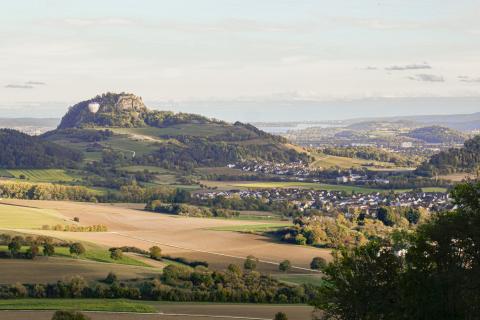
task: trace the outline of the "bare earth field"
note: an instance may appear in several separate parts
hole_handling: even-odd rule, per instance
[[[84,312],[94,320],[170,320],[189,319],[194,320],[217,319],[245,319],[268,320],[273,319],[275,313],[280,311],[285,312],[290,320],[300,320],[311,319],[313,308],[303,305],[279,305],[225,304],[210,304],[156,303],[155,306],[159,313],[155,314],[121,313],[93,312]],[[0,311],[0,319],[5,320],[50,320],[54,311]]]
[[[313,257],[320,256],[330,259],[329,250],[286,244],[273,241],[267,237],[230,231],[218,231],[210,229],[215,228],[262,224],[262,221],[229,220],[223,219],[191,218],[146,212],[130,207],[114,205],[53,201],[41,201],[4,199],[1,203],[44,209],[54,210],[63,217],[70,220],[78,216],[82,225],[104,224],[108,227],[109,232],[99,233],[62,232],[38,230],[27,230],[31,233],[46,234],[54,237],[68,239],[77,239],[111,247],[128,245],[146,249],[154,245],[159,245],[165,254],[208,261],[213,268],[224,268],[231,263],[242,263],[245,257],[249,255],[254,255],[262,261],[259,265],[259,271],[270,272],[277,271],[277,263],[288,258],[296,268],[295,273],[308,272],[309,264]]]
[[[79,275],[88,280],[103,280],[110,271],[115,273],[119,278],[123,280],[152,277],[161,273],[161,269],[115,264],[110,264],[91,261],[52,257],[48,258],[38,257],[35,261],[23,259],[2,259],[0,262],[0,284],[9,284],[18,282],[23,283],[51,283],[68,278],[74,275]]]

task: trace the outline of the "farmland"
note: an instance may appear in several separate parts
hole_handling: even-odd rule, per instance
[[[269,225],[272,221],[259,221],[235,220],[181,217],[140,211],[124,207],[57,201],[4,200],[8,203],[14,205],[33,206],[44,209],[54,210],[68,219],[78,216],[81,222],[87,225],[102,224],[108,226],[109,232],[94,232],[84,233],[60,232],[41,230],[33,230],[32,232],[70,240],[79,240],[109,247],[129,245],[147,249],[153,245],[159,245],[164,253],[178,257],[183,257],[193,260],[207,260],[212,268],[224,269],[230,263],[242,263],[245,257],[252,254],[265,262],[259,264],[259,271],[277,272],[279,262],[285,259],[291,260],[293,265],[303,268],[309,268],[310,261],[316,256],[322,256],[328,259],[330,255],[329,250],[278,243],[264,236],[231,231],[216,231],[211,228],[225,228],[242,229],[249,225],[255,225],[254,229],[259,229],[258,225],[264,224]]]
[[[38,208],[25,206],[26,207],[18,206],[14,206],[0,202],[0,228],[36,229],[40,228],[44,225],[53,225],[65,223],[65,218],[59,214],[55,210]]]
[[[81,259],[77,259],[57,257],[50,257],[47,259],[43,257],[39,257],[35,260],[21,259],[3,259],[0,264],[0,284],[23,283],[52,283],[78,274],[87,280],[95,281],[104,279],[109,272],[114,272],[120,279],[125,280],[139,278],[148,278],[160,274],[161,269],[156,268],[117,264],[112,264],[103,263]]]
[[[7,177],[23,180],[31,182],[71,182],[77,179],[79,177],[72,173],[62,169],[3,169],[0,173],[0,175]]]
[[[90,310],[96,312],[84,312],[94,320],[153,320],[157,319],[168,320],[175,320],[185,318],[193,320],[218,319],[251,319],[266,320],[273,319],[276,312],[281,311],[285,312],[290,320],[302,320],[311,318],[313,308],[305,305],[275,305],[253,304],[227,304],[205,303],[181,303],[159,302],[143,302],[120,299],[102,299],[98,300],[86,299],[23,299],[19,300],[5,300],[0,302],[0,310],[9,310],[0,312],[1,318],[7,320],[15,320],[21,317],[38,320],[49,320],[53,312],[48,310],[57,309]],[[33,312],[24,311],[18,312],[13,310],[38,310]]]

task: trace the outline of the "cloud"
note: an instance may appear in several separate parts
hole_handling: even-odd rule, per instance
[[[21,84],[9,84],[5,85],[5,88],[18,89],[32,89],[36,87],[37,86],[41,86],[46,85],[46,83],[41,81],[28,81]]]
[[[373,66],[368,66],[362,69],[366,70],[378,70],[378,68]]]
[[[392,71],[396,71],[415,70],[428,69],[432,69],[432,67],[427,63],[423,63],[421,64],[413,64],[398,66],[400,65],[395,65],[388,67],[385,68],[385,70]]]
[[[458,76],[459,81],[467,83],[480,83],[480,77],[474,78],[467,76]]]
[[[28,81],[24,83],[27,85],[35,85],[33,86],[42,85],[46,85],[46,83],[45,82],[37,81]]]
[[[445,82],[445,79],[441,76],[429,74],[419,74],[412,76],[408,77],[408,79],[416,81],[431,82]]]
[[[34,86],[27,84],[9,84],[5,85],[5,88],[18,89],[33,89],[34,87]]]
[[[105,17],[107,18],[94,18],[90,19],[82,18],[69,18],[61,20],[60,22],[69,26],[76,27],[88,27],[111,26],[130,26],[136,24],[136,21],[131,19],[119,18]]]

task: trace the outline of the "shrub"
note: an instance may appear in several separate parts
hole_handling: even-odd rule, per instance
[[[110,251],[110,257],[114,260],[119,260],[123,258],[123,254],[122,250],[117,248],[118,249],[114,249]]]
[[[154,246],[149,249],[150,258],[156,260],[161,260],[162,258],[161,252],[161,248],[157,246]]]
[[[288,320],[288,318],[286,314],[282,312],[278,312],[278,314],[277,312],[274,318],[274,320]]]
[[[77,242],[76,243],[72,243],[69,250],[72,255],[74,255],[78,256],[83,254],[86,252],[85,248],[81,243]]]
[[[327,263],[325,259],[321,257],[314,257],[311,262],[310,267],[312,269],[316,270],[320,270],[324,269],[327,265]]]
[[[248,255],[244,263],[244,269],[249,270],[255,270],[257,266],[258,260],[259,259],[251,255]]]
[[[291,262],[289,260],[286,260],[282,261],[279,265],[279,270],[283,272],[287,272],[288,271],[291,269]]]
[[[50,320],[89,320],[90,318],[79,312],[69,311],[56,311],[52,317],[52,319]]]

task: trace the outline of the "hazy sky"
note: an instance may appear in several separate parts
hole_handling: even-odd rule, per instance
[[[416,113],[480,112],[480,2],[476,0],[311,0],[165,0],[120,0],[72,1],[23,0],[0,2],[0,111],[5,116],[60,116],[69,105],[107,91],[124,91],[136,93],[153,106],[178,110],[196,111],[231,120],[237,116],[242,120],[312,120],[363,115],[382,115]],[[430,102],[423,105],[405,103],[400,107],[393,107],[410,99]],[[381,99],[382,103],[368,104],[373,100]]]

